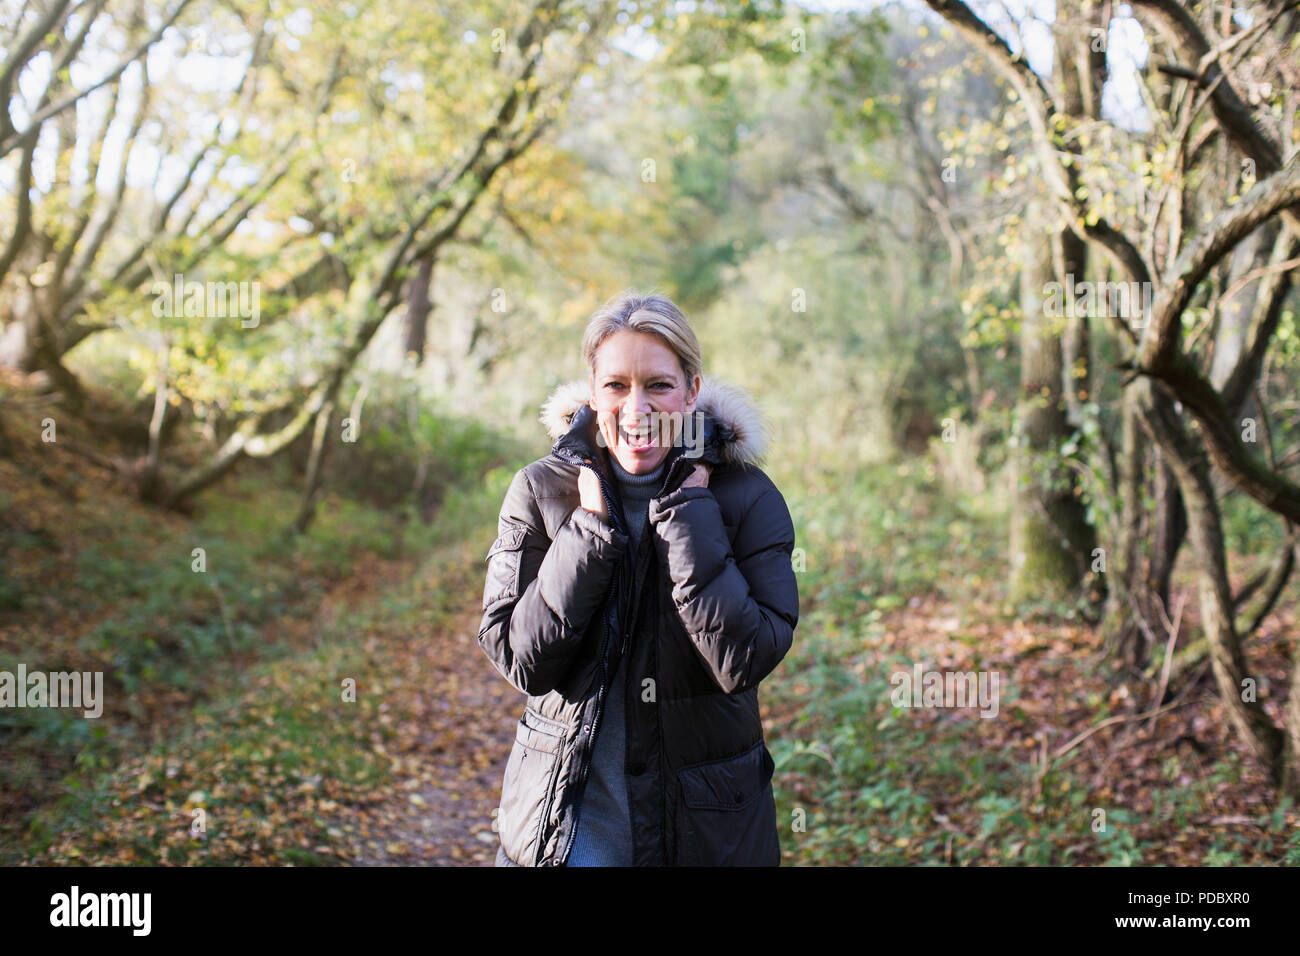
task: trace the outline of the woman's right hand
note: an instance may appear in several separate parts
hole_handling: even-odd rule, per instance
[[[579,467],[578,486],[581,506],[587,510],[596,514],[608,523],[609,516],[598,478],[592,469],[585,467]]]

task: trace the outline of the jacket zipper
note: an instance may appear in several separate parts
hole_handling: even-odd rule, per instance
[[[603,705],[608,679],[607,653],[610,631],[608,617],[606,617],[601,649],[601,662],[602,676],[597,696],[597,701],[592,723],[588,749],[583,761],[580,784],[584,789],[588,778],[594,750],[594,742],[600,718],[603,712]],[[581,803],[575,809],[574,822],[565,846],[559,856],[558,862],[565,862],[576,836],[581,810]]]
[[[659,765],[661,804],[660,837],[660,849],[664,867],[670,864],[667,845],[668,807],[668,773],[665,756],[666,748],[663,736],[663,725],[661,719],[655,719],[656,730],[659,746]],[[670,473],[656,496],[661,498],[671,483],[673,471],[677,470],[680,462],[687,459],[680,456],[670,469]],[[658,665],[658,660],[656,655],[656,668]],[[656,610],[658,605],[656,596]]]
[[[601,679],[598,689],[596,705],[593,715],[588,747],[582,763],[579,784],[584,787],[589,775],[596,733],[603,710],[609,675],[607,655],[610,635],[608,612],[606,612],[600,653],[601,667]],[[591,466],[597,478],[613,527],[626,535],[626,530],[622,525],[622,519],[602,476],[589,459],[565,454],[560,456],[576,464]],[[558,865],[566,860],[576,837],[581,808],[579,804],[575,811],[574,822],[565,845],[554,864]],[[554,798],[555,787],[558,783],[558,778],[548,795],[546,813],[549,817],[550,805]],[[614,591],[617,582],[616,575],[609,590]],[[543,843],[538,852],[545,852]]]
[[[602,674],[597,696],[587,751],[582,762],[579,784],[584,787],[589,776],[591,760],[594,752],[594,742],[603,708],[609,678],[607,654],[610,635],[609,619],[607,614],[600,652]],[[596,475],[614,527],[624,534],[628,533],[622,522],[621,514],[616,508],[602,475],[593,465],[592,470]],[[565,845],[553,865],[558,865],[566,861],[576,837],[581,808],[580,803],[575,811],[574,822]],[[687,459],[679,457],[670,468],[656,496],[661,498],[680,462]],[[575,464],[592,466],[592,460],[565,453],[558,456]],[[558,781],[558,775],[548,793],[543,821],[548,817]],[[662,756],[663,752],[662,727],[660,723],[659,728],[661,762],[661,784],[663,775]],[[544,852],[544,841],[539,847],[539,854]],[[611,585],[611,591],[617,583],[617,576]],[[633,593],[633,601],[638,597]]]

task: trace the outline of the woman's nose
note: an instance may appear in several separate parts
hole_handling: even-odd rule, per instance
[[[633,385],[629,388],[629,393],[621,410],[623,414],[631,418],[637,415],[647,416],[652,410],[649,391]]]

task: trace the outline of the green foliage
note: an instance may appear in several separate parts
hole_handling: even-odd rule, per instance
[[[9,554],[29,549],[50,571],[25,580],[46,581],[40,596],[25,583],[19,595],[21,658],[0,660],[0,668],[14,671],[19,660],[46,670],[104,671],[104,712],[100,720],[86,720],[78,713],[47,708],[0,709],[0,736],[6,753],[4,789],[44,797],[62,793],[75,802],[98,799],[89,783],[149,745],[159,729],[168,728],[168,739],[189,708],[228,696],[262,668],[303,655],[306,639],[319,649],[323,642],[352,637],[345,628],[322,632],[316,613],[327,590],[380,558],[403,558],[435,548],[462,548],[491,533],[503,489],[499,467],[485,485],[473,470],[514,452],[480,426],[456,423],[430,415],[426,417],[436,450],[445,451],[460,484],[443,492],[447,510],[433,523],[413,522],[401,530],[398,513],[328,491],[307,534],[293,536],[286,528],[301,499],[285,461],[247,470],[206,495],[202,512],[190,523],[162,523],[144,507],[120,507],[76,516],[77,546],[68,565],[38,538],[10,540]],[[321,724],[309,714],[285,713],[277,730],[322,767],[348,769],[362,751],[352,731],[321,739]],[[41,611],[50,592],[85,616],[88,625],[73,637],[23,623]],[[0,858],[11,851],[15,816],[0,831]],[[154,859],[159,845],[146,839],[137,846],[138,859]],[[62,828],[37,823],[34,837],[52,839]],[[408,606],[413,599],[394,591],[390,608]],[[195,570],[194,548],[203,548],[204,571]],[[93,821],[96,810],[75,810]],[[39,571],[39,565],[27,564],[24,575]],[[260,723],[249,728],[270,734]]]
[[[416,676],[419,693],[401,693],[390,655],[412,645],[411,633],[434,634],[463,613],[467,572],[477,573],[482,555],[494,533],[493,517],[515,468],[502,465],[483,481],[449,491],[446,515],[423,542],[426,556],[375,600],[350,604],[326,622],[313,645],[277,655],[270,649],[243,669],[237,682],[211,683],[211,694],[170,727],[165,741],[123,749],[118,762],[81,760],[60,786],[61,795],[33,815],[21,848],[11,848],[11,857],[67,862],[85,858],[135,864],[224,865],[256,863],[334,865],[353,858],[346,831],[355,831],[358,818],[390,791],[401,761],[393,757],[412,748],[411,740],[394,741],[400,727],[422,729],[404,708],[423,698],[427,682]],[[276,628],[302,610],[289,606],[284,617],[266,622],[259,632],[263,640],[274,640]],[[354,677],[360,690],[355,701],[340,703],[340,677]],[[186,828],[196,806],[206,813],[207,831],[197,837]],[[376,651],[375,639],[393,642]]]
[[[1285,541],[1286,530],[1281,517],[1261,507],[1255,500],[1244,495],[1229,493],[1220,500],[1220,508],[1223,524],[1225,544],[1229,552],[1244,555],[1254,559],[1254,563],[1262,566],[1270,562]]]
[[[880,466],[824,478],[834,494],[792,483],[788,500],[807,555],[807,570],[799,575],[801,618],[794,645],[762,698],[774,713],[790,715],[768,739],[777,766],[776,791],[784,858],[798,865],[1142,865],[1166,849],[1167,834],[1200,830],[1201,816],[1222,791],[1243,786],[1240,760],[1230,759],[1198,773],[1175,755],[1166,760],[1163,786],[1151,789],[1151,806],[1140,811],[1096,792],[1092,775],[1078,772],[1067,757],[1040,774],[1028,751],[1013,752],[1001,744],[984,745],[980,718],[894,707],[890,674],[909,669],[917,655],[907,615],[911,597],[951,599],[960,610],[1002,580],[1003,515],[991,502],[949,495],[921,469],[904,475],[894,468]],[[1220,835],[1203,849],[1205,862],[1241,863],[1244,835]],[[1005,683],[1001,686],[1000,721],[1029,721],[1018,688]],[[1266,822],[1278,845],[1286,835],[1287,806],[1281,805]],[[1109,716],[1107,701],[1097,694],[1087,700],[1091,723]],[[1092,829],[1098,808],[1105,810],[1105,830]],[[969,646],[988,654],[994,646],[974,638]],[[958,616],[955,639],[969,626]],[[806,830],[794,829],[801,810]],[[1300,852],[1293,835],[1287,852]]]
[[[1286,854],[1283,861],[1286,865],[1291,866],[1300,865],[1300,828],[1293,831],[1287,842],[1287,847]]]
[[[449,489],[477,481],[507,453],[501,437],[479,421],[453,416],[449,400],[427,394],[411,379],[404,377],[375,377],[376,392],[367,400],[355,426],[354,441],[337,441],[326,464],[325,486],[377,508],[387,510],[410,502],[418,483],[421,495],[419,510],[427,520]],[[307,436],[292,451],[291,459],[299,470],[304,468],[310,446]],[[343,404],[335,426],[343,433],[342,419],[350,416],[349,404]]]
[[[1105,829],[1096,834],[1098,840],[1108,864],[1114,866],[1132,866],[1141,864],[1141,855],[1139,846],[1130,826],[1135,822],[1133,814],[1121,809],[1114,809],[1107,813]],[[1205,864],[1213,865],[1208,858]]]

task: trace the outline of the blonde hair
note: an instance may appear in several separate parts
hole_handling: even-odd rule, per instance
[[[628,289],[611,298],[592,315],[584,334],[582,350],[584,363],[594,372],[597,351],[606,338],[619,331],[629,330],[656,335],[674,352],[684,373],[686,389],[690,389],[696,375],[702,373],[702,359],[698,340],[689,322],[679,308],[667,296]]]

